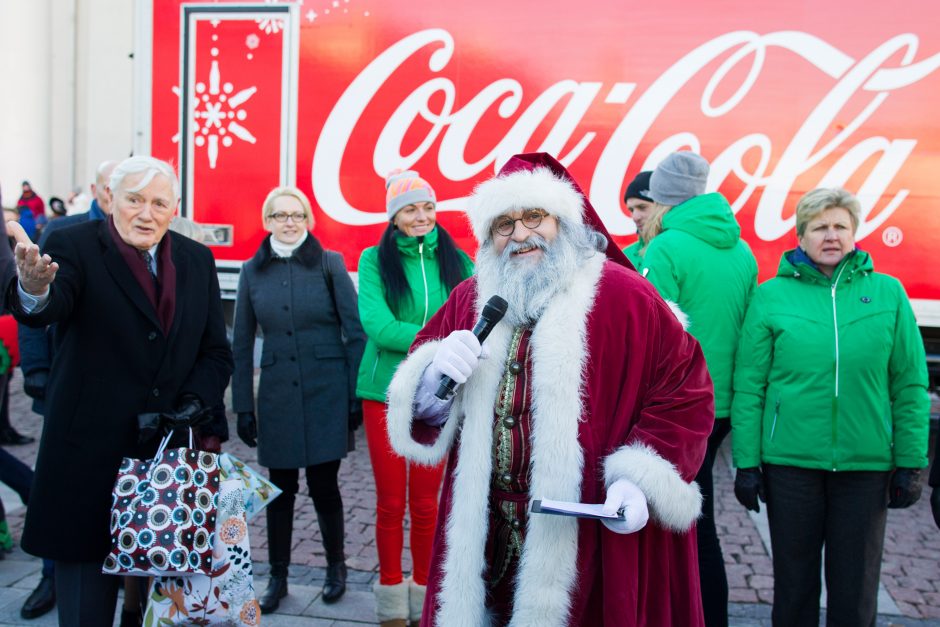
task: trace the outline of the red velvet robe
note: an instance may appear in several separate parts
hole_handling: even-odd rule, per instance
[[[560,293],[542,315],[532,335],[533,413],[531,497],[603,503],[607,486],[622,477],[635,482],[647,497],[651,519],[643,531],[619,536],[593,520],[531,514],[517,578],[512,626],[703,625],[694,523],[700,511],[701,497],[693,478],[700,467],[713,420],[713,391],[700,348],[644,278],[597,255],[585,262],[576,282]],[[491,290],[478,294],[475,278],[462,283],[417,337],[411,353],[399,369],[389,391],[389,429],[392,446],[401,454],[419,463],[433,463],[449,453],[422,626],[477,627],[487,624],[483,558],[491,458],[493,406],[511,329],[501,322],[487,341],[492,357],[483,361],[466,384],[459,389],[446,424],[439,429],[412,419],[411,408],[420,375],[432,359],[438,340],[456,329],[471,329]]]

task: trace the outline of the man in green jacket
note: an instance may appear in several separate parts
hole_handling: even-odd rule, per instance
[[[734,355],[749,299],[757,281],[757,263],[747,244],[740,237],[740,228],[726,199],[719,193],[705,193],[709,164],[704,158],[692,152],[677,152],[668,156],[651,174],[649,194],[656,204],[643,227],[647,242],[641,270],[665,299],[676,303],[689,319],[688,331],[700,342],[714,386],[716,419],[703,464],[696,478],[703,495],[703,513],[698,523],[699,567],[706,623],[707,627],[724,627],[728,624],[727,611],[728,589],[723,557],[714,522],[712,468],[717,450],[730,430],[731,390]]]
[[[643,230],[646,219],[655,206],[653,199],[649,196],[650,178],[653,171],[643,171],[636,175],[627,188],[624,197],[626,205],[636,226],[637,241],[623,249],[624,253],[635,268],[640,269],[642,262],[642,253],[646,243],[643,237]]]

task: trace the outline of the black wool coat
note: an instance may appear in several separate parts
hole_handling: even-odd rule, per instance
[[[256,331],[260,327],[264,337],[257,394],[258,462],[265,467],[283,469],[300,468],[344,458],[349,447],[348,417],[351,404],[357,403],[354,386],[365,342],[365,335],[360,323],[355,289],[339,253],[325,250],[311,233],[289,259],[273,257],[268,237],[264,240],[255,256],[244,264],[240,276],[236,304],[233,341],[235,372],[232,382],[233,409],[237,412],[255,412],[253,353]],[[332,277],[335,305],[327,284],[327,274]]]
[[[60,265],[46,307],[33,315],[25,315],[19,306],[15,278],[5,290],[17,320],[35,328],[58,322],[58,348],[53,360],[47,390],[47,409],[22,541],[24,551],[55,560],[83,562],[102,561],[110,549],[109,520],[112,487],[123,456],[150,458],[155,452],[156,442],[138,446],[137,414],[173,410],[181,397],[192,393],[208,406],[220,404],[234,365],[227,340],[215,264],[208,248],[170,231],[163,237],[172,238],[171,257],[176,270],[176,307],[169,333],[164,335],[156,312],[111,237],[107,220],[77,225],[51,234],[44,252]]]

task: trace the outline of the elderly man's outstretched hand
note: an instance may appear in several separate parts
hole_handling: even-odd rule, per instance
[[[627,534],[639,531],[648,523],[649,514],[647,500],[640,488],[627,479],[619,479],[608,487],[606,500],[603,507],[603,512],[608,515],[612,515],[622,510],[624,518],[615,520],[600,519],[609,530],[619,534]]]
[[[7,221],[7,233],[16,239],[14,253],[19,281],[24,291],[32,295],[38,296],[44,294],[54,279],[59,265],[53,261],[49,255],[41,255],[38,245],[32,242],[22,226],[17,221]]]

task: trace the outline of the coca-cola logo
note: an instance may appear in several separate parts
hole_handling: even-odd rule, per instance
[[[312,187],[320,208],[338,222],[352,226],[384,223],[385,211],[365,211],[350,205],[340,185],[343,156],[364,111],[401,66],[425,47],[434,47],[428,58],[428,79],[402,99],[375,141],[372,167],[379,177],[396,168],[410,168],[436,145],[439,174],[452,181],[467,181],[486,171],[495,172],[512,155],[527,149],[554,153],[565,166],[575,163],[594,142],[604,142],[587,187],[591,201],[613,235],[631,235],[636,227],[621,208],[620,197],[627,168],[653,123],[692,79],[721,59],[698,99],[701,114],[709,118],[731,116],[756,88],[771,48],[795,55],[833,83],[781,150],[761,128],[730,138],[719,154],[705,154],[712,164],[708,187],[716,190],[732,174],[745,184],[736,198],[729,198],[736,212],[758,192],[754,229],[757,237],[771,242],[793,231],[794,217],[785,215],[784,204],[796,178],[834,154],[840,155],[815,184],[819,186],[842,186],[868,162],[864,179],[855,190],[860,200],[862,221],[856,238],[862,239],[887,221],[910,193],[902,188],[885,198],[887,190],[917,145],[916,137],[863,136],[866,123],[894,92],[919,82],[940,68],[940,53],[917,60],[919,39],[911,33],[892,37],[861,58],[854,58],[818,37],[794,30],[763,34],[747,31],[731,32],[701,44],[672,65],[642,92],[607,137],[578,129],[586,113],[597,102],[625,104],[635,94],[635,82],[600,83],[564,78],[550,85],[520,111],[525,95],[521,82],[509,77],[495,79],[457,109],[457,85],[442,74],[455,52],[454,37],[444,29],[428,29],[408,36],[389,47],[364,68],[338,99],[322,128],[312,160]],[[652,169],[667,153],[684,148],[701,151],[701,139],[691,130],[681,130],[661,140],[647,155],[641,169]],[[465,159],[467,143],[475,134],[492,135],[492,148],[484,157],[469,164]],[[418,118],[431,127],[416,149],[402,155],[403,138]],[[483,115],[492,111],[513,123],[509,131],[501,134],[480,126]],[[564,102],[563,110],[538,146],[529,145],[535,132],[555,107]],[[462,210],[465,198],[440,201],[439,210]],[[741,77],[740,84],[731,86],[731,95],[720,99],[716,94],[729,92],[729,76]],[[845,115],[838,122],[840,131],[832,138],[826,133]],[[846,114],[847,103],[864,101]],[[800,90],[796,80],[788,89]]]

